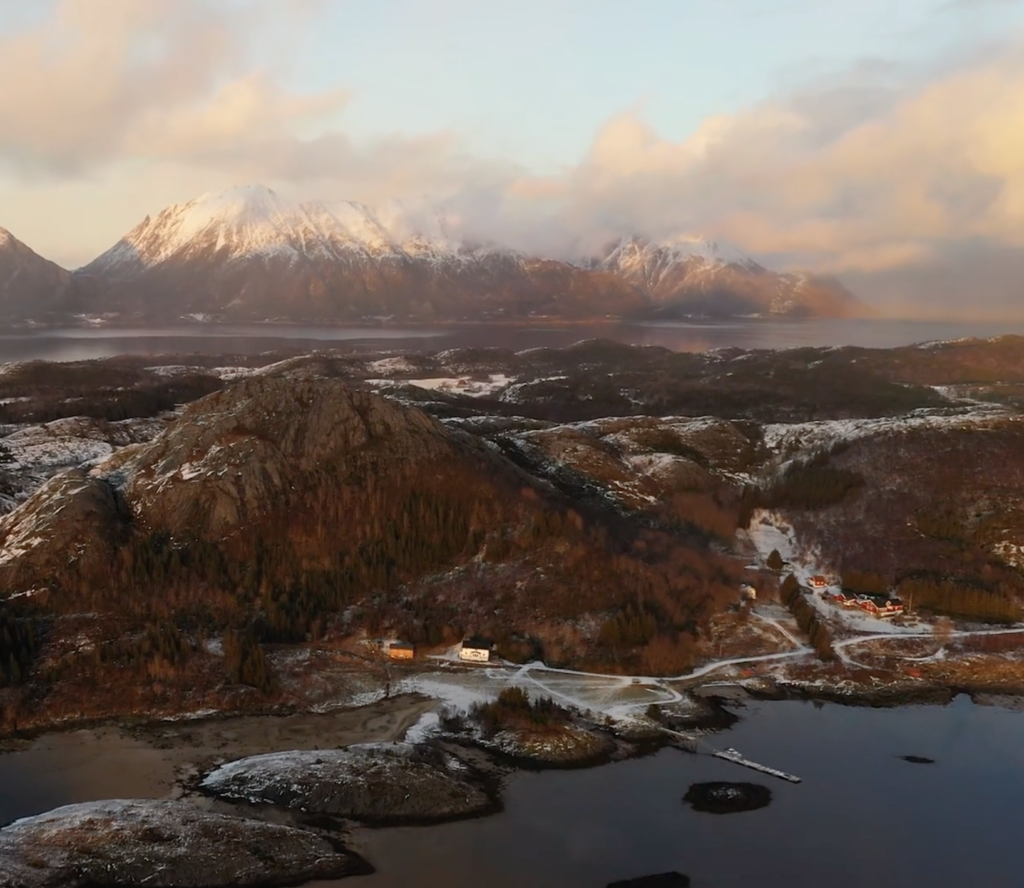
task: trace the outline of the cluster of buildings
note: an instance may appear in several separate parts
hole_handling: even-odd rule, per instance
[[[884,595],[879,595],[856,593],[849,590],[823,591],[822,597],[840,606],[860,609],[882,619],[904,613],[904,606],[901,599]],[[834,584],[825,576],[817,575],[810,578],[809,583],[813,589],[827,589]]]
[[[488,640],[477,637],[472,637],[464,640],[459,647],[459,659],[463,661],[482,663],[490,662],[496,646]],[[414,660],[417,652],[414,644],[398,641],[392,641],[387,648],[388,659],[399,660]]]

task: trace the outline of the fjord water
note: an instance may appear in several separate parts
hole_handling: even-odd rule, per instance
[[[604,338],[630,344],[660,346],[676,351],[694,352],[727,347],[754,349],[850,345],[874,348],[890,348],[923,342],[971,337],[985,338],[1010,333],[1024,334],[1024,324],[902,321],[872,319],[804,321],[733,320],[716,323],[584,324],[534,325],[474,324],[440,327],[330,327],[259,324],[241,325],[190,325],[171,328],[116,329],[107,327],[0,331],[0,362],[32,360],[75,361],[126,355],[194,354],[217,355],[245,355],[273,351],[305,352],[328,348],[390,349],[435,351],[456,347],[503,347],[517,350],[538,347],[563,347],[583,339]]]
[[[406,888],[410,885],[444,885],[448,888],[602,888],[610,881],[671,870],[690,874],[694,888],[865,888],[1009,888],[1021,885],[1024,857],[1018,834],[1024,810],[1024,712],[974,704],[962,696],[949,705],[879,710],[797,702],[749,703],[737,710],[743,719],[731,730],[708,739],[720,748],[732,745],[749,757],[802,776],[803,784],[791,785],[707,756],[666,749],[650,757],[587,770],[516,774],[507,783],[504,812],[493,817],[433,827],[359,831],[354,844],[379,870],[371,876],[335,883],[338,888]],[[0,819],[5,821],[65,803],[93,798],[157,795],[166,790],[166,768],[155,751],[107,733],[82,745],[76,734],[52,735],[46,748],[0,756]],[[690,783],[709,780],[755,781],[770,786],[774,799],[767,809],[727,816],[696,813],[681,802]],[[912,765],[899,758],[907,754],[936,759],[933,765]]]
[[[371,834],[364,850],[379,872],[359,883],[367,888],[397,888],[417,882],[416,873],[435,875],[438,884],[500,888],[601,888],[611,881],[673,870],[690,875],[694,888],[926,888],[1008,888],[1024,883],[1024,852],[1018,836],[1024,809],[1024,713],[976,705],[961,697],[949,706],[875,710],[795,702],[751,704],[739,711],[743,719],[735,728],[710,740],[720,748],[732,745],[752,759],[801,776],[804,782],[794,786],[710,757],[666,749],[654,756],[587,771],[520,774],[508,786],[505,813],[495,818],[420,830],[394,830]],[[710,780],[754,781],[770,787],[774,801],[765,809],[734,815],[700,814],[680,801],[691,783]],[[921,755],[937,760],[932,766],[906,763],[901,755]]]

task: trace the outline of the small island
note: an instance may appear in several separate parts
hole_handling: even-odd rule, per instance
[[[688,876],[675,872],[669,872],[610,883],[606,888],[689,888],[691,882]]]
[[[707,782],[693,784],[683,798],[695,811],[716,814],[730,814],[756,810],[771,804],[772,792],[762,785],[742,782]]]
[[[434,823],[483,814],[497,808],[496,793],[457,758],[431,746],[397,743],[389,744],[363,744],[337,750],[283,752],[249,757],[222,765],[207,775],[200,785],[201,790],[220,799],[297,809],[307,813],[355,820],[365,824]]]

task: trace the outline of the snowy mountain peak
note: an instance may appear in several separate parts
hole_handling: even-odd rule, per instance
[[[202,258],[229,261],[248,259],[295,261],[304,258],[338,258],[355,253],[393,253],[398,249],[391,235],[368,207],[354,202],[325,203],[299,203],[286,200],[265,186],[255,185],[233,188],[167,207],[154,218],[149,217],[85,269],[88,273],[124,276],[171,261],[187,261]]]
[[[712,241],[699,236],[679,235],[662,241],[659,246],[673,252],[677,255],[700,259],[707,262],[732,265],[747,266],[758,265],[750,257],[736,248],[718,241]]]
[[[168,212],[178,217],[177,232],[182,239],[193,236],[216,224],[229,225],[235,227],[250,227],[273,224],[275,220],[289,214],[289,206],[270,189],[259,185],[230,188],[217,194],[207,193],[184,204],[169,208]]]
[[[252,185],[200,196],[146,218],[109,250],[80,271],[74,296],[93,311],[167,317],[195,314],[245,317],[362,318],[393,316],[456,319],[558,316],[629,316],[673,310],[708,315],[795,311],[814,300],[830,312],[845,311],[842,299],[822,300],[789,276],[773,274],[734,249],[698,237],[680,236],[658,242],[633,235],[610,244],[603,253],[575,264],[515,252],[494,243],[472,241],[468,222],[457,210],[420,201],[386,203],[375,209],[354,201],[293,202],[260,185]]]
[[[345,262],[387,258],[400,261],[423,260],[432,263],[462,263],[468,250],[463,242],[451,235],[448,217],[436,209],[390,202],[378,211],[356,201],[298,202],[288,201],[262,185],[232,188],[217,194],[206,194],[189,201],[166,208],[154,218],[149,217],[83,270],[88,274],[127,278],[150,268],[172,262],[210,260],[225,262],[254,259],[266,261],[337,260]]]
[[[639,264],[665,266],[696,261],[708,265],[734,265],[751,269],[760,268],[756,262],[736,248],[698,236],[680,234],[657,241],[634,234],[610,245],[601,259],[602,264],[625,268]]]

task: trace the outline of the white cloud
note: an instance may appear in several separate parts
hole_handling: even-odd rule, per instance
[[[21,170],[37,174],[81,174],[124,158],[200,157],[246,139],[286,135],[294,125],[340,108],[348,96],[342,90],[312,97],[289,94],[246,57],[247,42],[265,21],[266,7],[189,0],[59,0],[51,16],[36,25],[0,37],[0,157]]]

